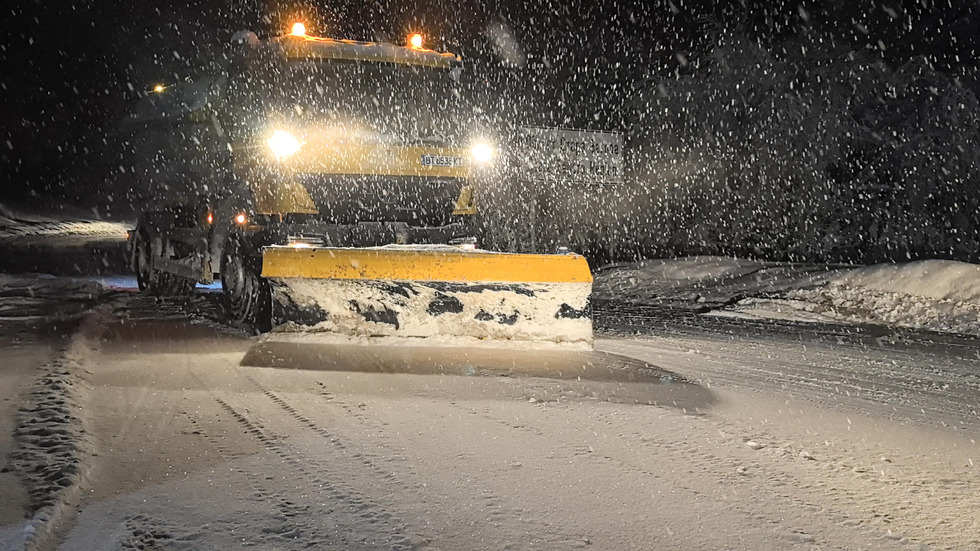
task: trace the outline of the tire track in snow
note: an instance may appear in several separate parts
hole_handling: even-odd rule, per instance
[[[351,452],[351,446],[338,435],[317,423],[302,413],[278,394],[267,388],[246,373],[245,378],[278,407],[302,426],[316,434],[324,441],[330,444],[346,458],[355,460],[374,478],[385,481],[385,483],[398,485],[409,491],[417,492],[419,488],[417,484],[412,484],[403,480],[395,473],[382,467],[376,459],[380,456],[357,451]],[[356,411],[354,407],[330,395],[333,402],[344,410],[359,423],[370,427],[377,434],[383,433],[382,428],[372,423],[368,417]],[[405,460],[400,454],[384,454],[385,461],[389,462],[399,459]]]
[[[317,460],[289,443],[296,435],[283,436],[273,430],[255,416],[248,415],[211,390],[210,395],[227,414],[268,451],[278,457],[277,476],[273,477],[264,471],[257,473],[240,466],[235,468],[249,481],[255,491],[255,497],[272,504],[278,512],[272,525],[265,528],[261,537],[269,543],[289,547],[330,546],[371,549],[410,549],[418,546],[418,542],[406,533],[406,526],[398,518],[345,482],[350,476],[337,474],[338,465],[348,467],[347,456],[339,457],[332,453],[334,461]],[[332,446],[316,450],[329,452],[330,448],[343,450],[345,446],[338,438],[326,440]],[[218,440],[212,440],[218,449],[228,451]]]
[[[372,479],[382,479],[385,483],[400,486],[419,505],[430,511],[433,506],[425,484],[407,482],[405,478],[379,465],[377,459],[382,459],[386,462],[396,461],[399,468],[409,471],[408,478],[415,480],[424,480],[400,453],[378,455],[361,452],[348,453],[351,447],[334,432],[323,427],[302,413],[279,394],[268,389],[246,373],[245,378],[289,416],[332,444],[347,457],[358,460],[365,468]],[[579,534],[569,534],[547,524],[529,517],[528,512],[513,506],[507,497],[495,491],[491,484],[482,484],[472,494],[479,496],[475,501],[480,509],[485,512],[485,522],[490,526],[506,526],[517,522],[525,527],[525,534],[533,535],[535,546],[545,545],[551,548],[561,549],[580,548],[588,545],[588,539]],[[351,417],[359,424],[368,428],[370,432],[385,438],[386,442],[372,444],[390,447],[383,426],[358,410],[358,408],[338,399],[326,390],[326,386],[318,381],[313,381],[322,392],[330,396],[332,403],[345,411],[345,417]],[[467,459],[467,453],[451,458],[454,464]],[[453,402],[448,402],[450,408],[467,409]],[[510,533],[514,526],[508,526],[505,532]],[[477,480],[470,480],[473,485]]]

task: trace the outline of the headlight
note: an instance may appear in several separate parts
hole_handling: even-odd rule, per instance
[[[470,154],[473,161],[479,164],[483,164],[489,162],[494,156],[494,148],[486,142],[481,142],[474,145],[470,150]]]
[[[278,130],[266,141],[275,156],[279,158],[285,158],[295,153],[300,149],[301,145],[297,138],[288,132],[282,130]]]

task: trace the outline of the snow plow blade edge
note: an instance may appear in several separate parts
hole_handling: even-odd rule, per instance
[[[268,247],[263,252],[262,275],[270,282],[273,298],[273,320],[279,331],[320,330],[359,336],[390,336],[425,337],[462,336],[484,339],[592,343],[592,327],[589,303],[592,279],[586,260],[579,255],[540,255],[465,251],[452,247],[391,246],[373,249]]]

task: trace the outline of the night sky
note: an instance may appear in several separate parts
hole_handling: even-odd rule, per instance
[[[595,2],[516,0],[496,2],[457,2],[382,0],[375,2],[268,2],[241,0],[185,2],[146,0],[141,2],[13,0],[4,6],[0,52],[0,90],[2,110],[0,146],[0,199],[37,201],[50,197],[82,202],[98,200],[91,193],[114,167],[114,158],[105,149],[117,123],[132,103],[155,83],[176,81],[199,74],[201,63],[237,30],[250,29],[262,35],[277,34],[298,16],[308,21],[312,33],[358,39],[401,41],[408,31],[421,31],[434,38],[436,48],[461,53],[471,70],[498,93],[512,85],[512,94],[548,94],[548,87],[564,87],[569,102],[616,97],[653,76],[697,71],[694,60],[708,52],[710,29],[738,27],[764,44],[816,28],[893,66],[919,55],[976,92],[976,52],[980,19],[975,0],[903,2],[856,1],[766,2],[645,1]],[[608,101],[594,101],[609,112],[579,113],[561,122],[614,127],[622,124],[623,113]],[[498,31],[505,28],[519,54],[501,50]]]

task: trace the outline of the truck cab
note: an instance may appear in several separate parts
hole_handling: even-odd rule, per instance
[[[297,26],[288,35],[262,40],[249,31],[236,34],[230,59],[221,69],[190,82],[159,88],[143,98],[127,121],[135,170],[134,193],[146,206],[130,239],[131,262],[142,290],[155,294],[182,294],[220,274],[228,308],[233,317],[246,322],[260,318],[267,299],[261,276],[261,251],[268,246],[366,247],[398,243],[472,243],[476,183],[492,175],[495,152],[491,134],[481,129],[458,87],[463,64],[456,55],[425,49],[417,37],[402,45],[312,37]]]

